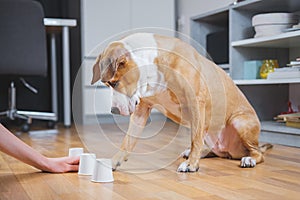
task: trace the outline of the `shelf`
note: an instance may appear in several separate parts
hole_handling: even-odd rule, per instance
[[[260,137],[260,142],[265,142],[273,144],[278,144],[291,146],[300,147],[300,129],[296,128],[288,127],[283,123],[279,123],[272,121],[262,121],[261,124],[261,131],[259,139]]]
[[[284,123],[280,123],[273,121],[262,121],[261,124],[261,130],[263,131],[274,132],[287,134],[291,134],[300,136],[300,129],[286,126],[285,125]]]
[[[255,11],[256,13],[260,13],[275,12],[273,11],[280,12],[293,12],[298,11],[298,9],[300,5],[300,1],[298,0],[245,0],[247,1],[242,1],[236,4],[231,6],[231,8],[237,10],[241,10],[249,12]]]
[[[209,23],[213,21],[215,23],[217,21],[223,21],[228,20],[229,6],[221,8],[220,8],[209,12],[191,17],[191,20],[197,21],[198,20]]]
[[[285,84],[296,83],[300,83],[300,78],[296,79],[278,79],[274,80],[262,79],[246,80],[234,80],[234,83],[237,85],[259,85],[276,84]]]
[[[246,39],[245,40],[235,41],[231,43],[232,47],[273,47],[282,48],[299,47],[300,45],[300,31],[290,31],[292,32],[288,32],[277,35],[263,37]]]
[[[230,65],[228,64],[217,64],[218,66],[225,70],[230,68]]]

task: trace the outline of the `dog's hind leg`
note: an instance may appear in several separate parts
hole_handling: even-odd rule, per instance
[[[127,160],[130,152],[132,152],[134,148],[135,147],[140,134],[141,134],[146,124],[148,118],[150,114],[151,108],[145,103],[141,101],[132,115],[131,114],[130,120],[129,127],[126,135],[123,140],[120,150],[113,156],[112,161],[112,167],[114,171],[118,166],[120,166],[122,162]]]
[[[244,168],[255,167],[257,163],[258,164],[264,161],[264,157],[263,154],[260,149],[258,140],[260,131],[260,124],[258,120],[255,116],[254,116],[241,115],[236,117],[232,120],[232,124],[238,133],[240,137],[242,143],[247,150],[247,155],[243,155],[245,156],[241,158],[241,161],[240,166]]]

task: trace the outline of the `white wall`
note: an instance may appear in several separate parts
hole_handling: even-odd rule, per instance
[[[198,15],[213,10],[220,8],[225,7],[235,1],[233,0],[177,0],[177,10],[176,10],[178,18],[179,21],[177,22],[178,26],[178,31],[183,33],[189,35],[190,31],[190,17]]]

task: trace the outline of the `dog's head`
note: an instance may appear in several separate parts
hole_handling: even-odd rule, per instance
[[[135,95],[140,74],[137,66],[135,62],[131,59],[130,52],[124,47],[123,43],[117,42],[112,42],[104,51],[104,52],[97,57],[96,62],[93,67],[93,76],[91,84],[93,84],[100,80],[107,86],[112,88],[113,90],[112,109],[112,113],[124,115],[128,115],[134,112],[136,106],[139,102],[139,96]]]

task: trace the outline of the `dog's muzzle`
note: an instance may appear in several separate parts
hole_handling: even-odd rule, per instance
[[[118,114],[119,115],[121,113],[118,107],[112,107],[111,109],[111,113],[114,114]]]

